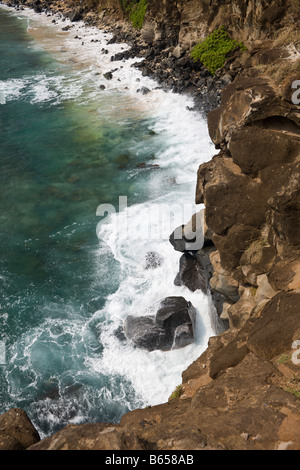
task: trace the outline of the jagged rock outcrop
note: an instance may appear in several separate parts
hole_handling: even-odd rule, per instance
[[[124,322],[123,330],[126,338],[132,342],[136,346],[148,350],[148,351],[178,349],[194,342],[194,338],[196,315],[195,309],[191,303],[187,301],[182,297],[167,297],[160,302],[157,311],[155,315],[133,316],[127,316]]]
[[[267,277],[276,267],[277,263],[282,263],[287,258],[295,258],[293,279],[299,277],[296,259],[299,257],[300,241],[299,182],[300,136],[299,107],[291,101],[293,77],[293,68],[298,66],[300,59],[294,60],[293,56],[278,60],[282,65],[284,60],[290,62],[290,75],[284,78],[283,88],[290,87],[291,93],[289,102],[282,94],[281,88],[276,86],[267,72],[261,77],[259,67],[253,67],[242,72],[232,85],[228,86],[224,92],[221,106],[209,114],[208,123],[211,137],[217,148],[222,150],[212,160],[199,168],[195,202],[206,204],[206,223],[214,233],[212,240],[219,253],[221,264],[241,286],[251,286],[255,289],[262,289],[261,283],[270,284],[267,292],[275,294],[279,286]]]
[[[23,450],[40,441],[40,437],[27,415],[22,409],[14,408],[9,410],[0,416],[0,450]]]

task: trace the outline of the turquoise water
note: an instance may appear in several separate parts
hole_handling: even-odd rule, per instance
[[[195,172],[200,159],[208,158],[210,149],[205,127],[200,118],[188,113],[184,98],[162,94],[143,102],[136,90],[140,80],[126,64],[118,64],[121,75],[106,86],[105,93],[100,88],[104,58],[98,64],[85,62],[89,51],[74,61],[77,45],[70,35],[58,36],[60,29],[53,30],[50,20],[32,14],[22,15],[0,8],[0,182],[1,204],[0,244],[1,248],[0,267],[1,306],[0,313],[0,340],[5,343],[6,353],[5,363],[0,368],[0,413],[14,406],[24,408],[42,436],[55,432],[69,422],[105,421],[116,422],[129,410],[166,399],[180,378],[180,373],[201,351],[212,332],[207,314],[207,300],[199,294],[195,302],[203,305],[202,330],[197,346],[183,353],[147,355],[121,343],[113,333],[126,313],[140,313],[165,295],[186,292],[173,286],[178,260],[167,240],[140,240],[136,243],[128,239],[120,248],[114,241],[109,220],[103,231],[104,240],[97,239],[96,228],[99,221],[95,211],[100,204],[111,204],[118,209],[119,195],[127,196],[129,209],[128,218],[130,227],[145,223],[143,211],[149,201],[177,202],[181,196],[191,201],[193,197]],[[167,257],[164,266],[155,273],[144,271],[143,258],[152,245]],[[189,136],[178,118],[186,119]],[[132,91],[125,80],[129,75],[134,87]],[[145,373],[156,391],[151,390],[144,377]],[[124,80],[123,88],[117,83]],[[187,154],[187,163],[182,157]]]

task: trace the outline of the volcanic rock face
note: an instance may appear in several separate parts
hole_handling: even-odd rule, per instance
[[[142,32],[143,37],[151,43],[161,41],[164,37],[173,38],[173,43],[181,49],[189,48],[214,29],[224,26],[243,41],[264,39],[267,35],[271,36],[281,27],[290,22],[290,15],[297,15],[297,5],[293,2],[282,0],[224,0],[220,1],[216,0],[192,0],[188,1],[182,0],[177,1],[173,0],[164,1],[158,0],[151,0],[149,4],[147,17]]]
[[[219,253],[221,264],[242,286],[248,284],[258,288],[258,275],[267,274],[288,256],[297,258],[300,245],[299,178],[300,162],[300,122],[299,107],[284,99],[277,88],[266,78],[261,79],[255,68],[240,75],[233,84],[227,87],[221,107],[210,114],[208,119],[210,134],[216,146],[222,150],[208,163],[199,167],[196,193],[196,201],[206,205],[206,222],[213,232],[212,240]],[[293,75],[289,83],[292,91]],[[274,294],[277,287],[273,284]]]

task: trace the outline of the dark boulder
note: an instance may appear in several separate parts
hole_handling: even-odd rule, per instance
[[[168,297],[162,300],[158,309],[156,315],[151,315],[136,317],[130,315],[125,319],[124,326],[124,333],[127,339],[131,341],[138,347],[145,349],[149,351],[160,350],[166,351],[172,349],[176,349],[184,347],[194,341],[195,318],[196,312],[192,304],[181,297]]]
[[[148,94],[148,92],[149,94],[151,90],[144,86],[142,88],[137,90],[137,92],[139,92],[144,95]]]
[[[124,325],[124,332],[126,337],[130,340],[137,346],[151,351],[159,349],[163,349],[166,341],[165,334],[164,330],[159,328],[155,320],[155,316],[147,316],[137,317],[129,315],[125,320]]]
[[[42,4],[41,6],[41,2],[40,0],[36,0],[33,4],[33,8],[35,13],[42,13],[43,9]]]
[[[111,71],[104,73],[103,75],[106,80],[111,80],[113,77],[113,75]]]
[[[181,256],[179,264],[179,271],[174,281],[175,285],[179,286],[183,285],[187,287],[193,292],[199,289],[206,294],[209,289],[209,282],[213,274],[213,268],[210,259],[210,254],[217,249],[212,245],[209,246],[205,246],[200,250],[195,253],[185,253]]]
[[[76,22],[81,20],[82,18],[82,8],[80,7],[76,7],[78,8],[74,8],[69,14],[69,18],[71,22]]]
[[[190,289],[193,292],[199,289],[204,292],[206,292],[207,288],[204,272],[201,266],[197,261],[195,257],[185,252],[180,258],[179,267],[179,271],[174,281],[174,285],[180,286],[184,285]]]

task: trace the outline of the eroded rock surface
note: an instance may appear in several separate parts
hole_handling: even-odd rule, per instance
[[[0,416],[0,450],[23,450],[36,443],[40,440],[40,437],[27,415],[22,409],[14,408],[9,410]]]

